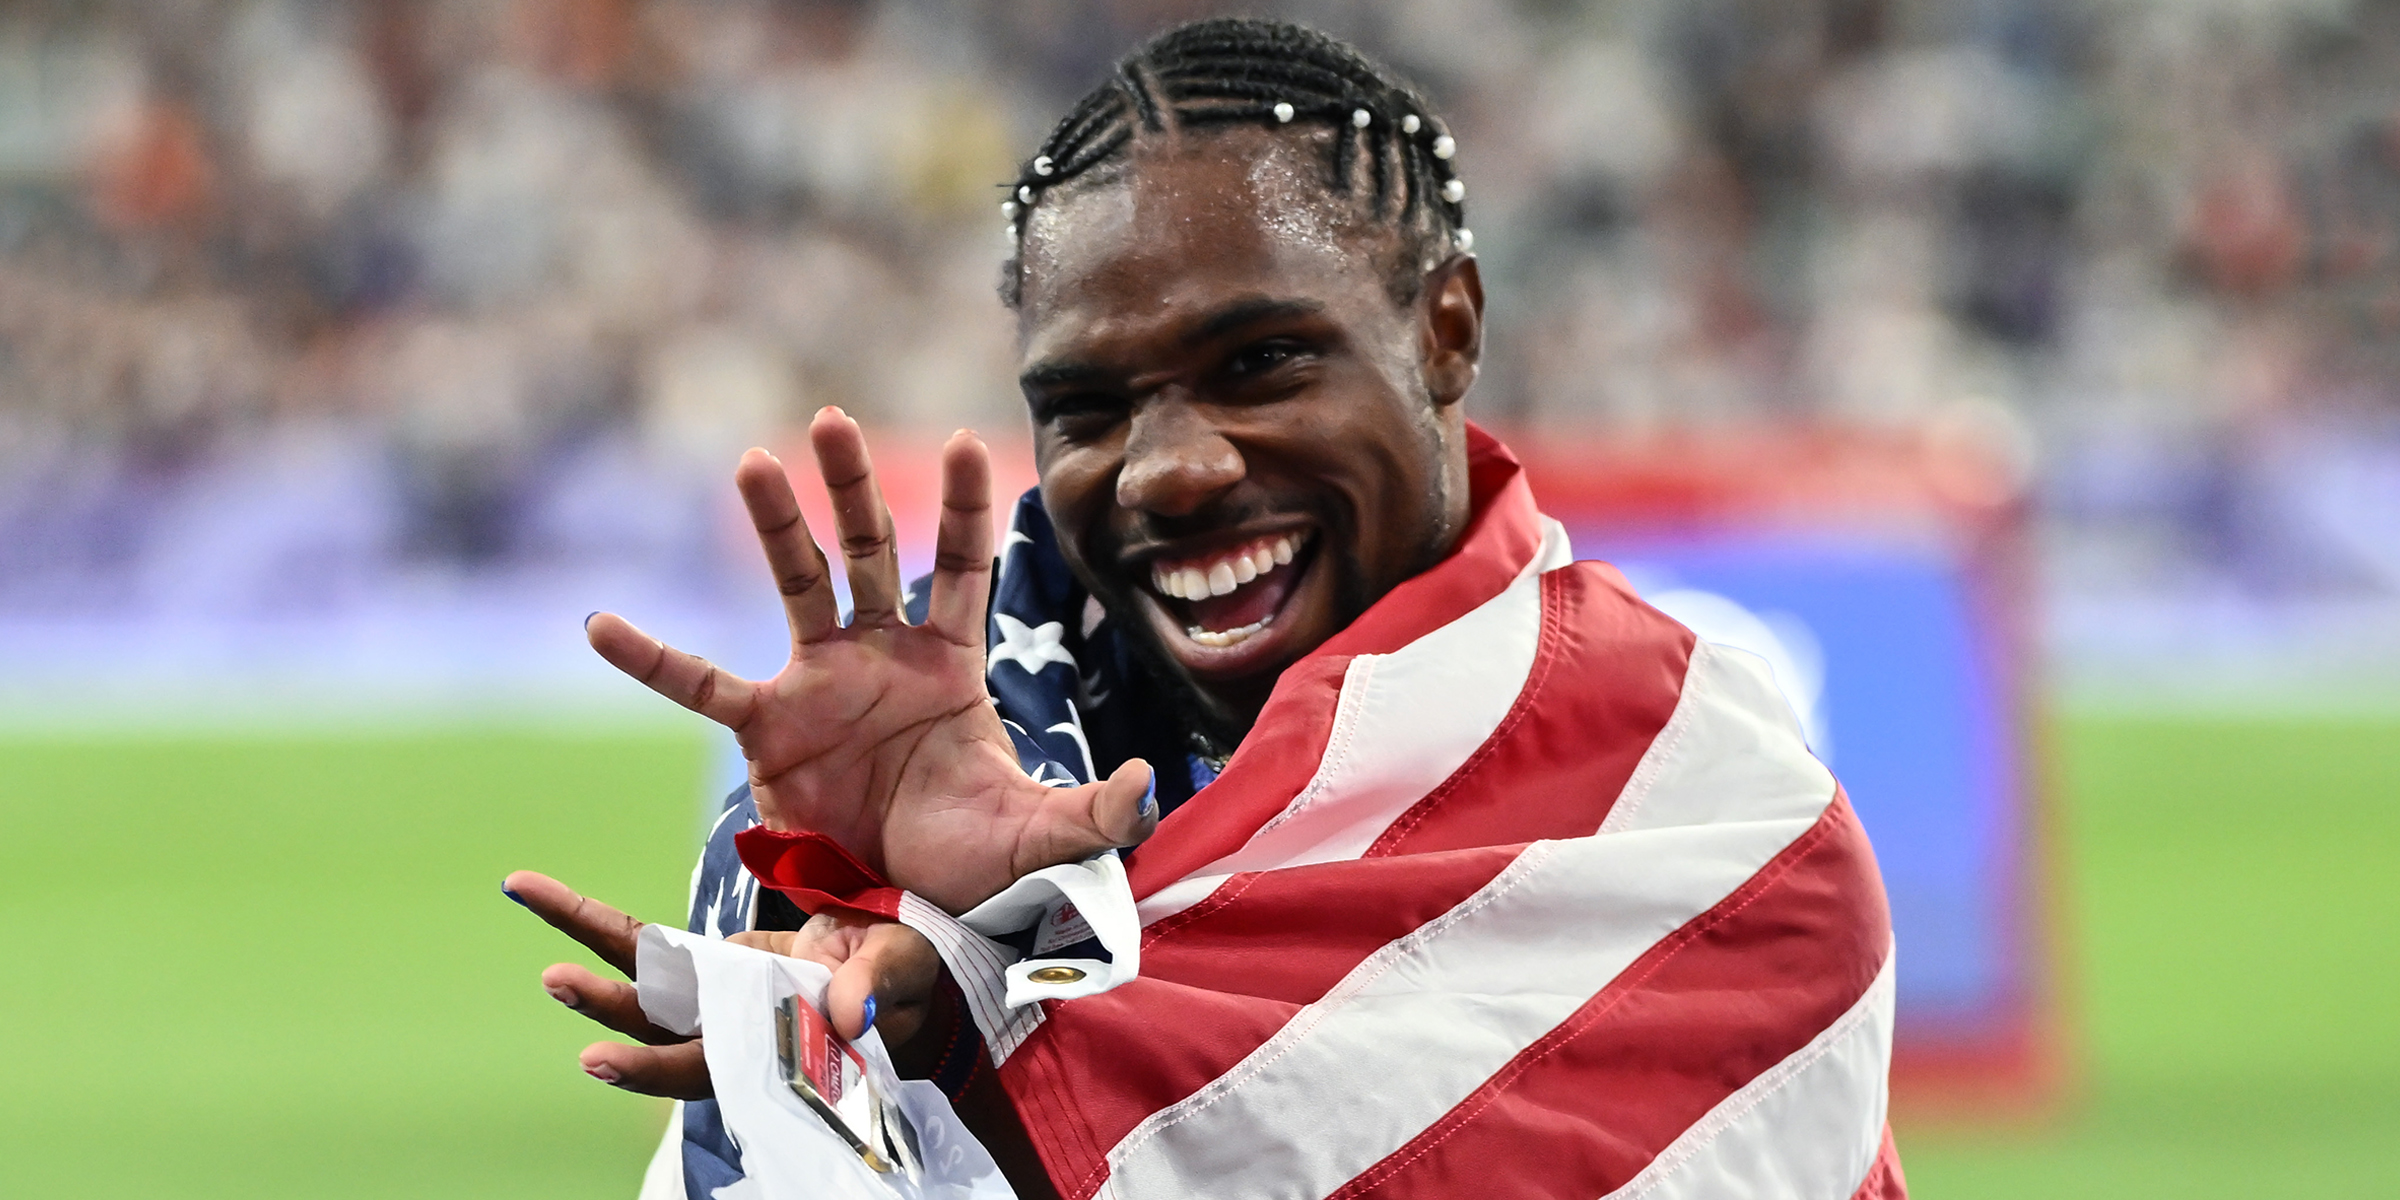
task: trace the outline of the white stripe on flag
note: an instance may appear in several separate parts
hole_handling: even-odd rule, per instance
[[[1607,1196],[1609,1200],[1715,1200],[1726,1197],[1774,1197],[1783,1200],[1849,1200],[1875,1164],[1886,1114],[1894,992],[1892,956],[1888,953],[1878,976],[1852,1009],[1803,1048],[1723,1100],[1668,1147],[1634,1179]]]
[[[1541,625],[1541,571],[1569,557],[1564,534],[1553,522],[1543,548],[1514,583],[1478,608],[1390,654],[1356,656],[1345,673],[1328,744],[1315,775],[1282,812],[1264,824],[1241,848],[1142,900],[1138,908],[1145,927],[1202,901],[1232,874],[1358,858],[1396,820],[1449,777],[1491,736],[1515,704],[1534,663]]]
[[[1229,1072],[1141,1123],[1110,1151],[1107,1194],[1122,1196],[1326,1195],[1373,1166],[1452,1109],[1529,1045],[1569,1016],[1656,942],[1723,900],[1814,823],[1832,801],[1834,780],[1808,752],[1785,704],[1757,712],[1760,695],[1776,695],[1762,660],[1705,644],[1696,647],[1678,703],[1679,738],[1654,743],[1644,762],[1649,781],[1639,826],[1574,840],[1536,843],[1483,889],[1446,914],[1376,952]]]

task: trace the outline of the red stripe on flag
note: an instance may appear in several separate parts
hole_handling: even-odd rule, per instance
[[[1098,1182],[1105,1174],[1105,1153],[1154,1112],[1189,1096],[1236,1065],[1285,1025],[1300,1006],[1318,999],[1364,958],[1474,894],[1514,860],[1523,847],[1492,847],[1408,860],[1354,861],[1237,877],[1226,884],[1244,903],[1181,926],[1163,940],[1145,942],[1140,978],[1109,992],[1060,1005],[1005,1064],[1002,1075],[1012,1094],[1048,1109],[1043,1118],[1027,1122],[1054,1180]],[[1043,1129],[1053,1114],[1076,1128]]]
[[[1049,1002],[1049,1017],[1001,1069],[1000,1075],[1051,1178],[1071,1200],[1089,1196],[1107,1175],[1106,1151],[1153,1112],[1194,1093],[1280,1029],[1299,1008],[1297,1004],[1174,983],[1150,976],[1146,960],[1144,975],[1111,991],[1065,1003]],[[1218,1052],[1229,1046],[1242,1048],[1229,1063]]]
[[[1147,930],[1141,960],[1141,976],[1305,1004],[1319,999],[1364,959],[1473,896],[1518,857],[1523,846],[1484,847],[1399,859],[1353,860],[1235,876],[1206,901]],[[1227,1056],[1212,1048],[1205,1053],[1229,1068],[1249,1049]]]
[[[1219,777],[1204,790],[1205,799],[1185,803],[1164,819],[1148,840],[1125,856],[1132,895],[1143,899],[1239,848],[1265,822],[1282,811],[1309,782],[1327,748],[1348,657],[1310,657],[1285,670],[1259,720]]]
[[[1510,1196],[1601,1196],[1623,1185],[1720,1101],[1801,1048],[1853,1007],[1874,980],[1890,947],[1888,912],[1869,846],[1845,798],[1837,800],[1811,829],[1730,896],[1656,945],[1549,1034],[1530,1046],[1452,1111],[1334,1196],[1451,1197],[1496,1191]]]
[[[1411,855],[1457,848],[1587,836],[1596,831],[1649,746],[1676,709],[1695,640],[1690,631],[1631,595],[1614,569],[1600,563],[1578,563],[1543,576],[1541,643],[1527,684],[1498,730],[1451,777],[1402,815],[1367,851],[1368,856]]]
[[[1907,1200],[1907,1184],[1888,1122],[1884,1129],[1877,1159],[1863,1182],[1854,1194],[1851,1200]]]

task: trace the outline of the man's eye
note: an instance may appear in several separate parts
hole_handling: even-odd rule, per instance
[[[1303,348],[1293,343],[1277,341],[1261,343],[1247,347],[1237,352],[1228,364],[1228,372],[1237,377],[1252,377],[1266,373],[1300,356]]]
[[[1050,398],[1042,404],[1042,418],[1073,437],[1105,430],[1121,413],[1123,405],[1117,398],[1099,393],[1073,393]]]

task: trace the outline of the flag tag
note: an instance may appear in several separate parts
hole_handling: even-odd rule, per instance
[[[1071,902],[1062,898],[1046,912],[1034,945],[1031,957],[1039,958],[1059,949],[1093,939],[1095,935],[1088,922]]]
[[[833,1030],[826,1018],[814,1005],[794,996],[784,996],[776,1005],[776,1037],[782,1076],[789,1087],[877,1173],[916,1172],[915,1132],[900,1108],[881,1095],[857,1050]]]

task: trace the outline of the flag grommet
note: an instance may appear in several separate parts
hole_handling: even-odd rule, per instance
[[[1065,985],[1081,981],[1087,975],[1082,969],[1064,966],[1048,966],[1029,971],[1025,977],[1031,982],[1052,985]]]

